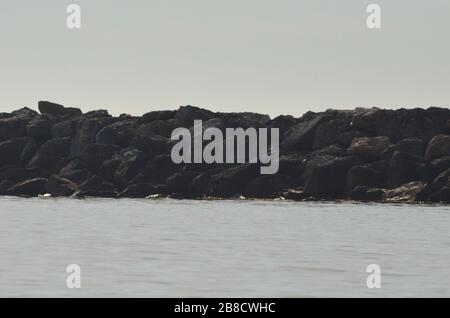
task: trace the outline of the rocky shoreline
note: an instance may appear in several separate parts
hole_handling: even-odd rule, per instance
[[[247,198],[301,200],[352,200],[372,202],[433,202],[450,203],[450,109],[442,108],[385,110],[381,109],[328,110],[320,113],[308,112],[301,117],[281,116],[272,119],[266,115],[251,113],[219,113],[191,106],[185,106],[173,111],[152,111],[138,118],[125,114],[113,118],[105,109],[83,113],[80,109],[67,107],[49,102],[38,102],[39,113],[26,107],[10,113],[0,113],[0,195],[33,197],[40,195],[55,197],[157,198],[164,197],[197,199],[208,198]],[[202,120],[203,127],[230,128],[278,128],[280,137],[279,170],[275,175],[260,175],[259,164],[175,164],[170,155],[173,142],[171,136],[173,130],[180,127],[192,129],[194,120]]]

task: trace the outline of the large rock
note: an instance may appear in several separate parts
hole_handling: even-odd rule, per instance
[[[413,181],[418,180],[422,178],[421,172],[423,165],[423,160],[421,157],[415,156],[409,153],[404,152],[396,151],[389,162],[387,173],[387,184],[389,188],[397,187],[403,184]]]
[[[96,143],[110,144],[117,145],[123,147],[127,147],[130,143],[133,137],[138,126],[136,121],[132,119],[117,122],[102,128],[96,136]]]
[[[139,181],[133,179],[132,183],[145,183],[160,184],[165,183],[168,177],[176,172],[179,166],[174,163],[169,155],[163,154],[165,155],[159,155],[154,158],[151,163],[146,166],[143,170],[139,172],[140,176],[139,177]]]
[[[352,126],[356,128],[361,129],[372,132],[377,132],[377,129],[380,125],[387,117],[386,111],[378,108],[365,109],[363,108],[356,109],[352,119]]]
[[[223,170],[213,175],[211,178],[210,189],[204,194],[217,197],[231,197],[237,195],[243,194],[250,180],[260,175],[260,170],[257,164],[243,164]]]
[[[432,180],[433,180],[442,172],[449,168],[450,168],[450,156],[447,156],[436,159],[435,159],[428,163],[426,167],[426,173],[427,179]]]
[[[111,157],[103,162],[96,172],[97,175],[100,176],[106,180],[110,182],[115,183],[115,174],[117,169],[122,162],[122,158],[120,154],[116,154]]]
[[[284,137],[281,143],[281,149],[288,151],[297,151],[312,148],[315,132],[322,120],[322,116],[319,115],[313,119],[299,123],[289,129],[284,135]]]
[[[169,139],[158,135],[148,136],[136,135],[131,142],[130,146],[143,152],[151,159],[155,158],[158,155],[165,154],[170,151],[169,143]]]
[[[173,119],[176,113],[176,111],[170,110],[167,110],[163,111],[152,111],[147,113],[142,116],[139,120],[140,123],[149,123],[156,120],[167,121],[165,120]]]
[[[38,104],[39,111],[43,114],[47,114],[51,115],[60,116],[72,117],[81,116],[82,114],[81,110],[77,108],[64,107],[64,106],[54,103],[46,101],[40,101]]]
[[[355,155],[371,160],[378,160],[381,156],[382,152],[390,145],[390,141],[388,137],[384,136],[380,136],[376,137],[365,137],[355,138],[347,151],[349,155]]]
[[[105,161],[113,156],[118,153],[120,148],[117,146],[110,144],[93,143],[85,146],[80,156],[81,160],[83,161],[84,165],[92,171],[96,171],[103,163]]]
[[[18,138],[14,138],[4,142],[0,143],[0,166],[9,165],[18,165],[20,158],[29,138],[23,137]]]
[[[38,113],[26,107],[19,110],[13,112],[0,119],[0,142],[13,138],[18,137],[22,137],[26,135],[26,127],[29,122],[38,115]]]
[[[348,172],[347,179],[347,188],[350,192],[358,186],[362,186],[370,188],[383,188],[385,185],[385,170],[387,167],[388,162],[379,162],[379,163],[367,165],[359,166],[352,167]]]
[[[38,143],[42,143],[46,141],[52,137],[51,127],[53,126],[53,122],[49,116],[41,115],[42,116],[37,116],[26,125],[27,136],[34,138]]]
[[[390,202],[388,201],[395,202],[417,202],[416,196],[427,186],[425,182],[418,181],[414,181],[409,183],[405,184],[393,189],[387,190],[385,192],[384,200]]]
[[[319,149],[325,147],[332,144],[341,144],[345,146],[348,146],[346,141],[342,139],[342,133],[347,132],[352,129],[351,122],[353,111],[337,110],[327,110],[323,115],[324,119],[322,123],[318,126],[314,136],[313,149]]]
[[[136,149],[133,149],[128,151],[123,154],[121,162],[117,168],[115,175],[115,180],[120,186],[124,186],[134,177],[142,170],[145,168],[147,162],[147,158],[144,153]]]
[[[27,138],[27,141],[24,147],[19,160],[19,166],[24,167],[26,167],[29,162],[32,158],[36,152],[39,146],[38,145],[34,138]]]
[[[73,137],[76,131],[76,126],[77,122],[73,120],[65,120],[54,124],[51,129],[52,133],[52,137],[54,138]]]
[[[205,121],[214,117],[214,113],[208,110],[188,105],[189,106],[183,106],[178,109],[175,114],[174,119],[181,127],[189,127],[193,126],[194,120],[200,120]]]
[[[450,168],[449,168],[438,175],[435,179],[431,185],[428,190],[428,201],[435,202],[450,203]]]
[[[34,178],[36,179],[27,180],[19,183],[7,190],[7,194],[9,195],[18,196],[34,196],[41,195],[46,193],[45,186],[47,179],[43,178]]]
[[[265,127],[269,125],[271,120],[269,116],[264,114],[260,114],[249,112],[241,112],[239,113],[218,113],[213,116],[212,114],[210,118],[220,118],[225,124],[227,128],[241,128],[246,129],[252,127],[256,128]],[[206,121],[209,119],[207,118],[202,121]]]
[[[345,197],[346,191],[347,172],[353,167],[361,164],[361,159],[352,156],[344,157],[323,156],[310,161],[307,165],[305,171],[305,184],[304,193],[308,196],[319,198],[341,198]]]
[[[77,123],[76,133],[72,140],[71,151],[71,155],[74,157],[80,156],[86,146],[96,142],[96,137],[98,133],[102,128],[111,123],[113,119],[106,114],[102,112],[98,114],[96,113],[89,114],[85,114],[84,119]]]
[[[445,156],[450,156],[450,136],[448,135],[438,135],[433,138],[432,138],[427,147],[425,157],[428,161]]]
[[[56,139],[52,139],[43,144],[37,151],[33,157],[28,164],[27,167],[31,169],[37,169],[43,171],[50,171],[54,170],[58,163],[59,163],[69,155],[70,146],[71,142],[70,138],[60,138]]]
[[[433,136],[444,133],[447,129],[446,122],[450,116],[450,110],[442,108],[437,108],[433,107],[426,110],[417,108],[413,109],[386,110],[376,109],[357,109],[353,118],[353,126],[359,129],[365,130],[377,135],[381,135],[388,136],[392,142],[396,142],[402,139],[416,138],[421,139],[427,144]]]
[[[382,159],[384,160],[388,160],[391,158],[395,151],[399,151],[422,157],[424,154],[424,144],[422,140],[420,139],[402,139],[397,143],[389,146],[385,149],[381,155]]]
[[[156,120],[149,123],[145,123],[140,125],[135,132],[136,135],[141,136],[151,137],[156,135],[163,136],[167,138],[171,136],[172,132],[175,127],[170,122],[166,121],[158,120]]]
[[[273,119],[270,123],[270,128],[278,128],[280,136],[282,136],[293,126],[298,123],[298,119],[294,118],[293,116],[287,115],[280,115]]]

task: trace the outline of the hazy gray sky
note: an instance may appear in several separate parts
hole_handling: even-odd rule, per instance
[[[22,106],[36,107],[37,100],[49,100],[88,110],[104,107],[114,114],[127,113],[138,115],[154,109],[171,109],[188,104],[224,111],[252,111],[272,114],[301,114],[309,110],[378,106],[389,108],[423,106],[450,106],[450,0],[371,0],[219,0],[38,0],[0,0],[0,111],[10,111]],[[369,30],[366,26],[366,6],[373,2],[382,7],[382,30]],[[69,30],[66,26],[66,8],[73,2],[82,7],[82,30]]]

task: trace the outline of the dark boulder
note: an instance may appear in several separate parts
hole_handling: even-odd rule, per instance
[[[27,166],[27,165],[32,158],[36,152],[38,148],[38,144],[36,142],[33,138],[27,138],[27,141],[20,156],[19,163],[18,161],[19,166],[23,167]]]
[[[448,169],[442,172],[431,182],[430,181],[428,185],[420,194],[419,200],[422,201],[435,202],[446,203],[450,203],[450,167]]]
[[[0,142],[13,138],[18,137],[22,137],[26,135],[26,126],[32,119],[38,115],[38,113],[26,107],[19,110],[15,111],[0,119]]]
[[[103,163],[103,162],[112,157],[119,152],[120,148],[117,146],[110,144],[92,143],[94,144],[89,144],[85,146],[80,156],[81,159],[85,166],[92,171],[96,171]]]
[[[32,137],[40,144],[46,141],[52,137],[51,127],[53,126],[53,122],[49,116],[42,115],[37,116],[28,123],[26,127],[27,136]]]
[[[45,185],[45,189],[47,193],[51,194],[52,196],[59,197],[71,196],[77,189],[77,185],[68,179],[55,175],[51,175]]]
[[[355,166],[348,170],[347,179],[347,188],[350,193],[352,190],[359,186],[370,188],[383,188],[385,185],[385,173],[384,169],[379,169],[380,165],[376,165],[370,164],[371,165]],[[387,169],[387,162],[384,162],[384,165]]]
[[[107,126],[101,129],[96,136],[96,143],[110,144],[117,145],[123,147],[127,147],[130,143],[133,137],[138,126],[136,120],[130,119],[117,122]]]
[[[55,138],[70,137],[74,136],[74,135],[76,131],[76,126],[77,122],[73,120],[65,120],[54,124],[51,129],[52,133],[52,137]]]
[[[352,120],[352,125],[353,127],[367,131],[376,133],[378,128],[387,117],[386,111],[378,108],[365,109],[363,108],[357,108],[354,113]]]
[[[341,134],[352,129],[351,122],[353,111],[337,110],[327,110],[323,115],[324,118],[321,124],[318,126],[314,136],[313,149],[319,149],[327,146],[333,144],[341,143],[347,146],[345,142],[342,142],[341,138]]]
[[[167,121],[157,120],[156,120],[149,123],[146,123],[142,124],[136,129],[135,134],[139,136],[144,136],[151,137],[156,135],[163,136],[167,138],[171,136],[172,132],[176,127],[171,123]]]
[[[7,194],[9,195],[18,196],[34,196],[41,195],[46,193],[45,186],[47,179],[43,178],[34,178],[36,179],[27,180],[19,183],[7,190]]]
[[[238,113],[219,113],[210,116],[213,118],[220,118],[224,123],[227,128],[242,128],[244,129],[252,127],[255,128],[267,127],[270,123],[271,119],[268,115],[249,112],[242,112]],[[209,120],[208,117],[207,119],[203,119],[203,121]]]
[[[109,181],[115,183],[115,174],[117,169],[122,162],[122,158],[120,154],[117,154],[108,159],[104,161],[97,171],[96,174]]]
[[[432,138],[427,147],[425,157],[427,161],[428,161],[445,156],[450,156],[450,136],[448,135],[438,135],[433,138]]]
[[[174,119],[177,124],[181,127],[189,127],[193,126],[194,120],[200,120],[205,121],[214,117],[214,113],[208,110],[188,105],[189,106],[183,106],[178,109],[175,114]]]
[[[358,128],[371,132],[377,135],[383,135],[388,136],[394,142],[404,139],[416,138],[421,139],[426,143],[434,136],[446,132],[446,122],[450,116],[450,111],[447,109],[433,107],[426,110],[417,108],[413,109],[386,110],[374,109],[357,109],[353,118],[353,125]]]
[[[319,115],[313,119],[307,121],[301,122],[290,128],[284,135],[284,137],[281,143],[281,149],[288,151],[295,151],[311,149],[313,144],[316,130],[320,124],[323,119],[323,117]]]
[[[19,138],[14,138],[0,143],[0,166],[11,165],[18,165],[20,158],[29,138],[23,137],[17,137]]]
[[[313,149],[320,149],[329,145],[336,143],[338,143],[340,136],[340,134],[339,127],[330,123],[326,122],[319,125],[316,130],[313,145]]]
[[[100,110],[95,110],[85,113],[83,117],[88,118],[96,118],[111,117],[107,110],[103,109],[98,109]]]
[[[285,155],[280,155],[279,158],[279,167],[278,174],[288,175],[297,179],[300,181],[302,171],[301,171],[300,167],[302,162],[305,157],[303,155],[299,154],[287,154]]]
[[[282,136],[293,126],[298,123],[298,119],[297,119],[292,116],[288,115],[281,115],[274,118],[270,123],[270,127],[268,128],[278,128],[279,130],[279,135]]]
[[[40,101],[38,104],[39,111],[43,114],[48,114],[58,116],[72,117],[81,116],[82,114],[81,110],[77,108],[64,107],[64,106],[54,103],[46,101]]]
[[[433,180],[442,172],[450,168],[450,156],[447,156],[436,159],[435,159],[428,163],[426,167],[426,175],[428,180]]]
[[[206,194],[211,196],[218,197],[231,197],[237,195],[243,194],[250,180],[260,175],[260,170],[258,165],[254,164],[242,164],[221,171],[215,174],[211,178],[211,187]]]
[[[28,164],[27,167],[31,169],[37,169],[43,171],[50,171],[54,170],[58,163],[59,163],[69,155],[70,146],[71,142],[70,138],[60,138],[56,139],[52,139],[43,144],[37,151],[33,157]]]
[[[139,120],[140,123],[149,123],[153,121],[159,120],[164,121],[175,118],[176,111],[170,110],[166,110],[164,111],[152,111],[147,113],[142,116]]]
[[[395,151],[389,163],[387,171],[387,184],[389,188],[393,188],[412,181],[419,180],[422,178],[423,160],[422,158],[405,152]]]
[[[349,155],[354,155],[370,160],[376,160],[380,159],[382,153],[390,144],[389,138],[384,136],[380,136],[376,137],[365,137],[355,138],[350,146],[347,151]]]
[[[158,155],[165,154],[169,152],[169,139],[158,135],[148,136],[136,135],[131,142],[130,146],[143,152],[147,155],[150,160],[154,159]]]
[[[151,163],[146,166],[143,170],[139,172],[141,174],[139,182],[146,182],[154,184],[160,184],[165,183],[166,179],[171,175],[175,173],[180,167],[174,163],[169,155],[158,155],[153,159]],[[132,180],[136,183],[137,181]]]
[[[74,157],[80,156],[87,144],[91,144],[96,142],[96,137],[98,133],[102,128],[111,123],[112,119],[108,116],[96,116],[95,117],[93,113],[91,116],[85,115],[83,120],[80,121],[77,125],[76,132],[73,138],[71,146],[71,155]]]
[[[424,144],[422,140],[420,139],[403,139],[401,140],[395,144],[389,146],[382,152],[381,156],[383,160],[390,160],[395,151],[399,151],[408,153],[421,157],[424,155]]]
[[[393,189],[386,190],[385,193],[384,200],[390,202],[414,202],[418,201],[416,196],[422,192],[427,186],[425,182],[419,181],[414,181],[402,185]]]
[[[309,161],[306,166],[304,175],[305,181],[305,186],[304,191],[306,195],[318,198],[343,198],[346,193],[346,186],[347,174],[350,169],[351,168],[362,163],[359,158],[352,156],[344,157],[322,156]]]
[[[124,186],[134,177],[142,170],[144,169],[147,163],[148,159],[143,152],[136,149],[132,149],[124,153],[122,157],[121,161],[115,173],[115,180],[120,186]]]

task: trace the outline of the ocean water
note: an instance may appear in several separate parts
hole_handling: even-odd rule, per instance
[[[99,199],[74,200],[68,199],[25,199],[2,197],[0,201],[0,296],[7,297],[238,297],[450,297],[450,207],[444,206],[338,203],[303,203],[279,201],[253,201],[123,200]],[[66,268],[70,264],[78,264],[81,270],[81,289],[68,289]],[[369,264],[379,264],[380,270],[381,288],[368,289],[366,281],[370,274],[366,270]]]

